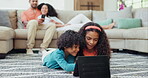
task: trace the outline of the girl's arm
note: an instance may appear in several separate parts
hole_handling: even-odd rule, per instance
[[[64,24],[61,20],[56,17],[49,17],[53,20],[56,21],[57,24],[63,24],[64,26]]]
[[[61,23],[56,21],[52,19],[49,21],[52,22],[56,24],[61,24]]]
[[[63,24],[65,25],[61,24],[56,24],[56,27],[62,27],[67,26],[72,24]]]

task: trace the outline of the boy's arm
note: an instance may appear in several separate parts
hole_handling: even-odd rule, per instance
[[[63,55],[59,54],[58,54],[56,58],[55,56],[55,59],[61,68],[65,70],[66,71],[74,71],[75,64],[73,63],[68,63],[65,59]],[[74,59],[74,58],[73,57],[73,59]]]

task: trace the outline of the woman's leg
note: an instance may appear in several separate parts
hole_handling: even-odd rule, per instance
[[[50,24],[45,24],[46,27],[47,25],[47,31],[46,29],[45,35],[43,39],[43,43],[40,45],[41,49],[44,49],[48,47],[52,39],[56,29],[56,25],[53,23],[48,23]]]
[[[78,15],[71,19],[67,24],[84,24],[88,22],[91,22],[91,20],[86,17],[86,16],[82,14],[78,14]]]
[[[112,23],[108,25],[100,26],[104,29],[112,29],[115,24],[116,23]]]

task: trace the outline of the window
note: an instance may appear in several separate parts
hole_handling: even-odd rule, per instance
[[[148,0],[122,0],[118,0],[118,5],[120,5],[121,1],[123,1],[125,3],[126,7],[132,6],[133,8],[137,8],[148,7]],[[119,6],[117,7],[119,8]]]

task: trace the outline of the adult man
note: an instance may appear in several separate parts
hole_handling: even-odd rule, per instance
[[[41,13],[37,8],[38,2],[38,0],[29,0],[30,6],[30,8],[22,13],[21,17],[22,21],[23,25],[24,23],[25,28],[26,28],[28,29],[27,40],[28,38],[27,43],[27,48],[28,46],[27,50],[27,54],[33,54],[32,48],[34,47],[35,43],[35,39],[37,30],[40,29],[46,29],[46,31],[43,41],[44,42],[40,45],[41,49],[40,51],[46,51],[45,48],[47,48],[52,39],[53,35],[55,31],[56,27],[54,23],[44,24],[42,24],[44,20],[44,18],[38,19],[37,17],[42,14]]]

